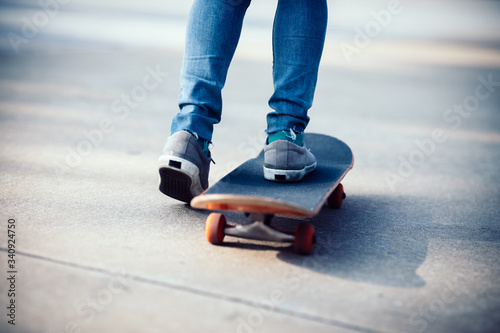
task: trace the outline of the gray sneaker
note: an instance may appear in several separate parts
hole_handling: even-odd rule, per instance
[[[305,144],[302,146],[297,145],[287,140],[278,140],[264,146],[264,164],[263,168],[264,172],[264,176],[266,180],[282,182],[295,182],[299,181],[307,174],[311,172],[315,169],[317,164],[316,159],[312,153],[306,148]]]
[[[184,202],[189,203],[192,198],[202,193],[208,186],[208,177],[211,159],[207,157],[193,135],[186,131],[181,131],[175,133],[168,138],[162,153],[158,160],[159,165],[160,183],[159,188],[161,192],[171,197]]]

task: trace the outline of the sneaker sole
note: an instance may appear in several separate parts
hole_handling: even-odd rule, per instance
[[[264,174],[264,178],[267,180],[277,182],[297,182],[301,180],[304,176],[313,171],[316,167],[317,163],[307,166],[302,169],[298,170],[284,170],[268,168],[264,166],[263,168]]]
[[[193,163],[181,158],[173,156],[170,157],[162,156],[159,161],[159,169],[160,179],[159,190],[166,195],[175,199],[188,203],[196,196],[204,192],[199,181],[199,170]]]
[[[160,177],[160,181],[159,190],[166,195],[175,199],[188,203],[192,200],[193,196],[191,193],[191,186],[192,182],[190,177],[184,173],[180,171],[167,168],[159,168]]]

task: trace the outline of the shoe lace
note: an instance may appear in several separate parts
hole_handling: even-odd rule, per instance
[[[287,131],[286,136],[294,141],[296,140],[297,136],[295,132],[294,133],[293,129],[290,128],[290,132],[288,133]]]

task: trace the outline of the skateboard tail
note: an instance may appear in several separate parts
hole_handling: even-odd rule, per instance
[[[255,213],[270,214],[284,216],[311,217],[315,215],[314,212],[299,206],[278,199],[274,199],[266,197],[253,196],[237,195],[211,194],[206,194],[194,198],[191,202],[191,207],[198,209],[204,209],[216,211],[234,211],[246,213]]]
[[[233,211],[247,213],[256,213],[269,214],[281,216],[300,217],[304,217],[311,218],[318,214],[325,202],[341,182],[345,176],[352,168],[353,164],[351,164],[325,194],[322,199],[320,204],[312,210],[306,208],[283,200],[267,197],[250,195],[218,194],[203,194],[194,198],[191,202],[192,207],[198,209],[204,209],[212,211]]]

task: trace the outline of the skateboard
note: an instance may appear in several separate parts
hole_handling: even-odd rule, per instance
[[[340,208],[343,201],[346,197],[341,182],[348,171],[352,169],[354,160],[351,150],[345,143],[340,140],[330,136],[320,134],[306,133],[305,138],[306,145],[317,159],[317,165],[315,170],[304,177],[300,182],[292,183],[276,182],[265,180],[263,174],[264,152],[242,164],[192,200],[190,204],[194,208],[215,211],[208,216],[205,226],[205,234],[208,241],[213,244],[221,244],[226,236],[265,241],[294,243],[295,252],[305,255],[311,254],[316,241],[314,226],[309,223],[299,223],[294,234],[271,227],[271,221],[274,216],[283,216],[293,218],[312,218],[321,210],[325,203],[332,208]],[[244,213],[252,218],[252,223],[241,225],[229,225],[221,211],[234,211]]]

